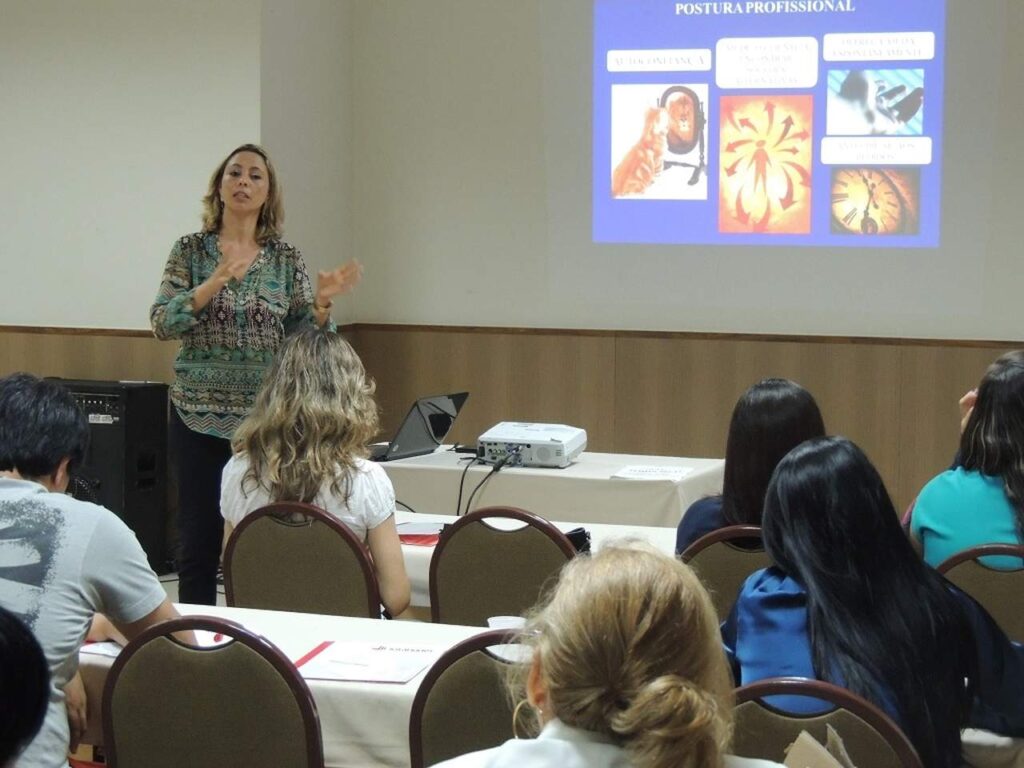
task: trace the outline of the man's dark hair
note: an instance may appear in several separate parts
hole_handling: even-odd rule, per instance
[[[0,470],[15,470],[24,477],[37,478],[49,476],[58,468],[62,459],[69,458],[69,471],[80,465],[88,448],[89,432],[87,419],[70,393],[58,383],[40,379],[26,373],[16,373],[0,379]]]
[[[43,722],[48,705],[50,677],[44,654],[31,631],[12,613],[0,607],[0,765],[6,765],[23,750],[39,730]]]

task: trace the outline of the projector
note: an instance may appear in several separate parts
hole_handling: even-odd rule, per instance
[[[565,468],[586,448],[587,438],[585,430],[567,425],[509,422],[501,422],[480,435],[478,442],[478,457],[487,461],[496,462],[505,458],[507,466]]]

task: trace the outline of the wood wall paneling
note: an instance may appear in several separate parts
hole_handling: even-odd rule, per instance
[[[105,333],[6,331],[0,331],[0,376],[17,371],[25,371],[41,377],[50,376],[102,380],[145,380],[171,382],[173,375],[172,364],[178,348],[177,342],[162,342],[149,335],[129,332],[119,335]]]
[[[977,383],[989,362],[1015,345],[1004,342],[951,342],[825,338],[748,337],[727,335],[383,326],[355,325],[341,329],[360,354],[370,375],[377,381],[383,433],[389,437],[416,397],[466,389],[472,394],[452,434],[453,439],[468,443],[501,419],[575,424],[587,429],[591,451],[701,456],[723,456],[730,413],[739,394],[761,377],[782,376],[798,381],[816,396],[830,433],[846,435],[862,446],[880,470],[899,509],[904,509],[927,479],[948,466],[957,448],[958,397]],[[39,375],[72,378],[171,381],[176,342],[161,342],[141,332],[6,328],[0,328],[0,376],[22,369]]]
[[[592,450],[614,450],[613,379],[614,339],[602,337],[552,336],[416,331],[401,334],[373,329],[357,329],[352,340],[371,376],[377,381],[383,434],[392,434],[416,397],[465,390],[471,394],[450,439],[469,443],[500,420],[514,420],[568,423],[585,427]]]

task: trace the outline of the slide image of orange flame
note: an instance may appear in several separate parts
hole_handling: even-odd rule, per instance
[[[810,232],[813,96],[752,96],[723,96],[720,102],[719,186],[719,231],[725,233],[768,233],[805,234]]]

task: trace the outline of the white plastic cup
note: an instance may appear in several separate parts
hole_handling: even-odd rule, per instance
[[[525,625],[525,618],[518,616],[492,616],[487,619],[488,627],[492,629],[522,629]]]

